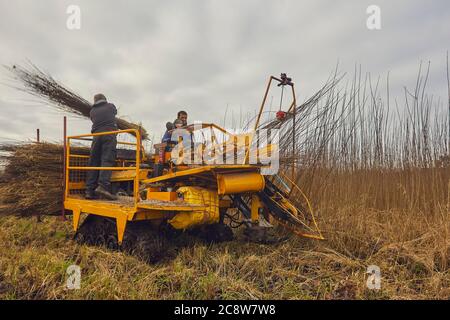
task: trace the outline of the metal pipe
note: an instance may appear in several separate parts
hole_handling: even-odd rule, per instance
[[[257,119],[255,124],[254,131],[256,132],[257,129],[259,124],[260,118],[262,114],[268,94],[269,90],[271,85],[272,79],[277,79],[275,80],[281,81],[281,80],[274,78],[276,77],[271,76],[268,82],[264,96],[263,100],[261,104]],[[250,147],[249,147],[246,153],[243,164],[247,164],[245,163],[247,162],[249,157]],[[251,138],[249,145],[251,146],[252,140]]]
[[[62,220],[66,220],[65,213],[65,208],[64,204],[66,196],[67,191],[68,175],[68,169],[66,168],[69,164],[67,158],[68,154],[67,149],[67,118],[65,115],[63,118],[63,137],[64,141],[63,146],[64,146],[63,153],[63,186],[62,201],[61,214]]]
[[[102,132],[86,134],[72,136],[68,137],[71,139],[75,139],[79,138],[97,136],[113,134],[128,133],[135,133],[139,131],[135,129],[127,129],[125,130],[121,130]]]
[[[139,176],[140,170],[141,150],[141,138],[140,131],[137,131],[136,134],[136,175],[134,179],[134,197],[135,205],[136,209],[139,201]]]
[[[114,171],[131,170],[135,170],[136,168],[135,166],[131,167],[76,167],[68,166],[68,169],[71,170],[105,170],[110,171],[110,170]]]
[[[117,144],[130,145],[134,146],[135,144],[136,146],[136,143],[121,141],[117,141]],[[93,139],[84,138],[68,137],[71,139],[76,140],[89,141],[93,141]]]
[[[296,134],[296,96],[294,86],[294,84],[292,84],[291,89],[292,87],[293,103],[293,121],[292,140],[293,157],[292,162],[293,160],[292,167],[292,176],[294,180],[295,178],[296,156],[296,138],[295,140]]]
[[[255,129],[255,132],[258,127],[261,115],[265,104],[266,100],[270,87],[272,80],[273,79],[277,79],[275,80],[281,81],[281,80],[274,78],[276,77],[271,76],[266,88],[265,94],[261,105],[260,108],[259,113],[255,124],[254,131]]]

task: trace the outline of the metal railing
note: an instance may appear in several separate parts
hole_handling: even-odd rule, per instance
[[[68,136],[66,141],[65,160],[65,181],[64,200],[70,198],[70,172],[75,170],[80,171],[98,170],[99,171],[118,171],[133,170],[135,171],[135,175],[133,179],[133,197],[135,207],[139,201],[139,183],[141,159],[141,150],[142,146],[141,141],[141,135],[138,129],[125,129],[127,130],[122,130],[85,134],[72,136]],[[135,146],[135,166],[103,167],[81,166],[71,165],[71,158],[82,158],[87,159],[90,157],[86,155],[72,154],[71,151],[71,141],[75,140],[88,141],[92,141],[95,136],[116,135],[126,133],[132,134],[136,138],[136,142],[117,141],[117,144],[121,144],[131,146]]]

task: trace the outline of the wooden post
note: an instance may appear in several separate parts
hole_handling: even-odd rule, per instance
[[[65,195],[66,175],[65,174],[66,160],[67,144],[66,146],[67,140],[67,120],[66,116],[64,116],[63,121],[63,142],[63,165],[62,172],[63,176],[62,183],[62,202],[61,213],[61,217],[63,221],[66,220],[65,213],[65,209],[64,205]]]
[[[36,140],[38,144],[40,141],[40,132],[39,128],[37,129],[36,130]],[[41,215],[39,212],[36,217],[37,221],[37,222],[41,222]]]

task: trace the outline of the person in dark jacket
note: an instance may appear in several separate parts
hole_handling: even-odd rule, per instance
[[[161,142],[163,143],[167,143],[170,142],[171,138],[172,130],[176,129],[175,128],[173,123],[171,122],[167,122],[166,125],[166,130],[164,134]]]
[[[94,103],[90,112],[90,116],[92,123],[91,133],[97,133],[117,130],[116,118],[117,110],[114,104],[107,102],[106,97],[102,94],[96,94],[94,97]],[[89,166],[94,167],[111,167],[115,166],[116,154],[116,135],[102,135],[93,137],[90,153]],[[86,199],[95,199],[97,195],[114,201],[118,198],[111,193],[111,176],[112,172],[109,170],[89,170],[87,174],[86,189]]]

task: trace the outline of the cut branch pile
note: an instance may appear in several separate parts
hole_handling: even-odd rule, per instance
[[[0,176],[0,203],[2,204],[0,214],[14,214],[23,216],[38,215],[51,215],[58,214],[61,210],[63,174],[63,146],[58,144],[48,143],[27,143],[29,144],[11,145],[0,145],[0,159],[6,163],[4,170]],[[77,148],[77,153],[82,153],[89,154],[88,148]]]

